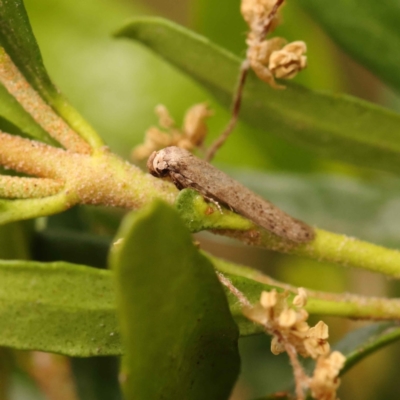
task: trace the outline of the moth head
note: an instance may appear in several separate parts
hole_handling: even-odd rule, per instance
[[[164,157],[165,155],[163,150],[159,150],[161,151],[154,151],[150,156],[147,162],[147,167],[149,171],[153,176],[160,177],[165,177],[169,175],[168,163],[166,162]]]

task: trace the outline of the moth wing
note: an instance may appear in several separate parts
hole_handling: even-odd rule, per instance
[[[175,173],[179,174],[180,186],[193,188],[200,192],[204,197],[211,198],[253,221],[254,223],[275,234],[280,237],[288,239],[295,242],[308,242],[315,236],[312,228],[306,224],[290,216],[268,201],[257,195],[247,188],[210,164],[194,156],[185,150],[179,152],[179,156],[174,159],[173,166],[170,164]]]
[[[224,176],[220,176],[219,182],[223,182],[216,185],[213,195],[221,202],[227,205],[238,213],[246,217],[258,225],[280,237],[288,239],[295,242],[308,242],[315,236],[312,228],[306,224],[290,216],[267,200],[264,199],[222,172]]]

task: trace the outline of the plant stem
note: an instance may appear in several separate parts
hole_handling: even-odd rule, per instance
[[[160,198],[169,203],[173,203],[178,192],[174,185],[155,178],[121,159],[106,148],[94,149],[92,155],[80,154],[50,146],[42,143],[3,133],[0,133],[0,164],[19,172],[43,178],[40,187],[36,187],[35,196],[42,190],[42,199],[17,200],[6,204],[7,209],[14,211],[8,215],[1,214],[1,222],[9,222],[18,218],[18,206],[22,215],[30,218],[41,215],[47,215],[67,209],[76,204],[83,204],[102,205],[132,209],[140,208],[156,198]],[[54,180],[60,183],[61,191],[52,197],[44,197],[54,191]],[[8,178],[20,191],[22,183],[21,178]]]
[[[286,253],[309,257],[318,260],[381,273],[396,278],[400,278],[400,252],[344,236],[317,229],[315,239],[305,244],[299,244],[279,238],[271,233],[251,223],[245,218],[226,210],[221,213],[215,206],[204,201],[198,193],[186,190],[179,193],[171,183],[154,178],[116,156],[105,148],[94,149],[92,155],[79,154],[8,134],[0,133],[0,163],[19,172],[48,179],[42,182],[43,196],[55,190],[54,179],[63,185],[65,199],[58,198],[55,210],[66,209],[76,204],[89,204],[138,209],[158,197],[170,203],[175,203],[178,209],[188,226],[194,231],[205,229],[214,229],[216,233],[235,238],[248,244]],[[38,215],[48,215],[42,206]],[[28,214],[30,218],[36,216],[31,209]],[[23,181],[14,180],[15,186]],[[12,217],[17,218],[18,213],[14,212]]]
[[[207,151],[205,159],[209,162],[213,159],[216,153],[219,149],[225,142],[228,138],[234,129],[237,123],[241,106],[242,95],[247,76],[250,66],[248,60],[245,60],[241,65],[238,83],[235,93],[233,102],[232,109],[231,117],[225,129],[219,137],[212,143],[210,147]]]
[[[48,179],[30,178],[0,175],[0,198],[17,198],[21,199],[26,198],[31,198],[46,197],[54,195],[61,191],[63,187],[63,183],[52,179]]]
[[[400,251],[386,248],[343,235],[333,233],[318,229],[315,229],[315,239],[305,244],[298,244],[274,237],[271,233],[266,231],[259,227],[253,229],[245,231],[233,230],[227,230],[215,231],[216,233],[235,238],[247,244],[267,248],[275,251],[307,257],[323,262],[335,263],[343,266],[363,269],[379,273],[396,278],[400,278]]]
[[[185,189],[180,192],[176,201],[176,205],[184,221],[192,232],[196,232],[207,229],[217,234],[234,238],[247,244],[285,253],[308,257],[323,262],[328,262],[350,267],[363,269],[379,273],[396,278],[400,278],[400,251],[386,248],[343,235],[336,234],[315,228],[315,237],[312,241],[302,244],[280,238],[268,231],[256,225],[245,218],[222,207],[222,213],[213,204],[205,202],[197,192]]]
[[[71,150],[78,153],[87,154],[91,153],[91,148],[89,144],[70,128],[66,122],[56,114],[52,108],[46,103],[32,87],[20,72],[3,48],[0,47],[0,81],[8,91],[46,132],[67,149]]]
[[[400,299],[393,299],[361,296],[347,293],[343,294],[338,294],[308,290],[307,288],[308,300],[305,309],[312,314],[325,315],[343,317],[356,319],[377,320],[385,320],[400,319]],[[297,287],[275,280],[257,270],[247,267],[224,261],[208,254],[205,256],[210,259],[217,271],[221,272],[231,283],[235,288],[244,293],[251,303],[255,303],[259,301],[260,295],[263,290],[269,291],[275,288],[279,290],[286,290],[292,293],[293,298],[297,293]],[[236,310],[232,310],[234,314],[241,314],[241,306]],[[251,326],[255,333],[261,331],[255,326]]]

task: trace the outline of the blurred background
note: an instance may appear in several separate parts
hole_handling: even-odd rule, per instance
[[[114,151],[129,159],[132,147],[142,142],[145,130],[158,122],[153,110],[158,103],[166,105],[175,119],[181,121],[186,110],[195,103],[206,101],[216,113],[210,120],[209,142],[219,134],[229,119],[229,112],[213,100],[209,93],[146,49],[131,41],[113,38],[112,34],[131,18],[144,15],[163,16],[186,26],[244,58],[246,27],[239,12],[240,0],[86,0],[78,3],[65,0],[25,0],[26,7],[47,68],[53,80],[76,108],[96,129]],[[261,132],[240,123],[234,133],[215,159],[216,164],[293,215],[324,229],[347,234],[396,248],[400,240],[400,192],[397,178],[388,174],[365,170],[323,158],[268,134],[268,126]],[[304,40],[308,47],[308,68],[297,76],[295,81],[312,89],[354,95],[400,112],[400,99],[368,71],[346,56],[300,7],[296,0],[290,0],[283,8],[283,23],[274,34],[293,40]],[[233,242],[207,234],[197,236],[204,248],[223,258],[257,268],[276,278],[298,286],[341,293],[345,291],[368,295],[400,295],[399,285],[374,274],[344,269],[307,260],[244,247]],[[270,341],[268,337],[258,336],[241,339],[242,373],[232,398],[236,400],[250,400],[285,388],[291,377],[291,369],[285,355],[273,356],[269,351]],[[398,343],[376,353],[346,374],[339,394],[342,399],[365,400],[380,398],[400,399],[400,388],[397,381],[400,347]],[[116,385],[117,360],[109,358],[94,360],[73,360],[74,373],[91,368],[109,388],[108,399],[121,398]],[[15,377],[12,400],[44,399],[30,379],[20,371]],[[330,328],[331,344],[362,323],[334,318],[325,319]],[[264,146],[260,147],[251,138],[262,134]],[[96,390],[86,389],[93,399],[97,399]],[[98,232],[112,236],[110,229]],[[89,218],[93,210],[89,210],[85,218]],[[78,385],[91,385],[81,381]]]

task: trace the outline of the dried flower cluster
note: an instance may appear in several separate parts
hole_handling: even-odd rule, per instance
[[[248,46],[247,57],[250,66],[259,78],[270,85],[275,88],[284,88],[275,82],[275,78],[284,79],[290,79],[307,66],[307,59],[305,55],[307,49],[305,43],[301,41],[297,41],[287,44],[286,40],[278,37],[267,40],[266,35],[270,32],[275,29],[279,22],[278,9],[284,0],[242,0],[241,7],[241,12],[250,29],[246,42]]]
[[[310,357],[317,360],[316,368],[312,377],[307,377],[300,365],[296,360],[291,359],[295,372],[295,376],[299,379],[298,386],[298,398],[301,398],[299,392],[303,393],[309,387],[314,398],[320,400],[336,400],[336,391],[340,382],[338,377],[340,369],[344,366],[345,357],[340,352],[330,352],[330,347],[328,341],[328,327],[322,320],[312,327],[307,324],[308,314],[304,308],[307,301],[306,291],[300,288],[290,307],[287,301],[288,293],[279,293],[275,290],[262,293],[259,303],[252,307],[244,307],[244,313],[249,319],[264,326],[266,332],[272,335],[271,350],[273,354],[279,354],[287,351],[290,357],[299,354],[304,357]],[[295,370],[301,368],[300,372]]]
[[[340,380],[338,377],[340,370],[344,367],[345,357],[340,352],[334,351],[328,356],[319,358],[312,377],[309,384],[312,396],[316,399],[321,400],[336,400],[336,391],[340,384]]]
[[[274,335],[271,345],[271,351],[275,354],[279,354],[285,351],[284,343],[288,342],[294,346],[298,354],[315,359],[322,355],[327,355],[330,350],[328,340],[328,326],[321,321],[314,327],[310,327],[307,322],[308,314],[304,307],[307,299],[305,290],[300,287],[299,294],[293,299],[293,306],[289,307],[287,300],[289,293],[279,293],[275,290],[268,292],[263,292],[260,299],[260,303],[245,311],[247,317],[252,320],[265,326],[266,330]],[[276,331],[280,335],[275,335]]]
[[[185,115],[182,128],[178,128],[175,122],[169,113],[166,107],[162,105],[158,105],[155,110],[159,120],[159,127],[151,127],[146,132],[144,143],[137,146],[133,149],[132,156],[135,160],[140,160],[147,159],[152,152],[170,146],[177,146],[185,149],[191,151],[196,148],[201,147],[207,134],[207,127],[205,120],[213,114],[205,103],[201,103],[195,105],[188,110]]]

